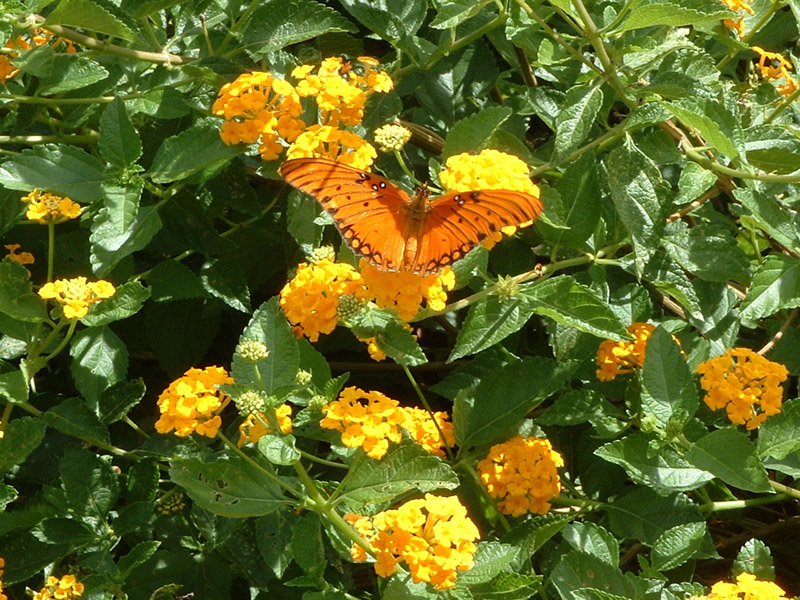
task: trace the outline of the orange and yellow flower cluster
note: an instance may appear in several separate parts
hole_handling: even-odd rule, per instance
[[[750,5],[752,0],[721,0],[723,4],[724,4],[733,11],[739,12],[743,11],[752,16],[755,14],[753,9]],[[744,29],[745,23],[744,24],[745,16],[741,13],[737,20],[727,19],[723,20],[723,24],[730,30],[736,33],[737,37],[740,38],[744,37],[745,33]]]
[[[429,583],[440,591],[454,586],[458,572],[472,568],[479,532],[473,521],[468,517],[466,509],[456,496],[448,497],[426,494],[424,498],[410,500],[396,509],[388,510],[371,517],[366,517],[352,513],[345,515],[344,519],[352,524],[367,541],[375,557],[375,572],[382,577],[388,577],[395,573],[399,563],[405,563],[414,581]],[[355,561],[363,562],[367,560],[366,550],[355,544],[350,551]]]
[[[434,412],[435,423],[426,410],[402,408],[398,402],[377,391],[366,392],[353,386],[343,389],[338,399],[322,406],[324,417],[320,422],[321,427],[340,431],[343,445],[352,448],[361,447],[370,458],[381,459],[388,450],[390,442],[399,443],[402,438],[401,428],[413,439],[427,450],[439,456],[444,456],[444,443],[450,446],[454,445],[453,427],[446,412]],[[439,433],[439,428],[445,438],[444,442]]]
[[[736,577],[736,583],[718,582],[713,585],[709,594],[700,598],[711,600],[782,600],[787,598],[786,593],[780,586],[770,581],[760,581],[752,573],[742,572]]]
[[[780,54],[773,52],[768,52],[757,46],[751,48],[760,55],[757,65],[760,70],[762,77],[774,82],[782,81],[775,89],[780,94],[786,96],[792,95],[798,88],[798,84],[791,76],[789,72],[793,69],[793,65]]]
[[[49,42],[54,34],[46,30],[37,28],[29,34],[29,40],[24,36],[19,36],[6,42],[4,47],[13,50],[29,50],[35,47],[41,46]],[[0,83],[4,84],[10,79],[14,78],[21,70],[10,62],[19,55],[17,52],[10,52],[6,54],[0,54]],[[76,49],[72,41],[67,40],[63,38],[57,38],[53,44],[53,49],[64,43],[68,53],[75,53]]]
[[[208,437],[215,437],[221,424],[220,412],[230,401],[229,397],[217,389],[218,385],[235,383],[223,367],[210,366],[204,369],[191,368],[181,377],[173,382],[162,392],[157,401],[161,415],[154,428],[160,433],[168,433],[174,430],[176,436],[185,437],[195,432]]]
[[[5,561],[1,556],[0,558],[0,600],[8,600],[6,595],[3,592],[3,587],[2,578],[4,573]]]
[[[33,264],[35,260],[34,256],[28,252],[18,252],[19,248],[21,248],[21,244],[7,244],[3,246],[9,251],[6,258],[21,265]]]
[[[46,584],[37,594],[33,596],[33,600],[72,600],[81,596],[84,590],[84,585],[76,580],[75,575],[65,575],[60,578],[52,576],[48,577]]]
[[[380,271],[362,258],[360,264],[360,272],[370,295],[379,307],[394,309],[401,320],[410,321],[420,309],[424,301],[431,310],[439,311],[445,308],[447,300],[447,291],[455,288],[455,275],[449,267],[445,267],[441,272],[421,276],[407,271]]]
[[[655,328],[652,324],[635,322],[626,329],[636,338],[632,341],[621,341],[607,340],[601,343],[598,349],[596,361],[598,368],[595,374],[600,381],[611,381],[618,375],[629,373],[644,365],[646,344]]]
[[[49,192],[43,192],[38,189],[35,189],[21,199],[22,202],[28,203],[26,214],[28,220],[37,222],[41,224],[55,224],[63,222],[70,219],[78,218],[82,212],[82,207],[67,197],[63,197],[52,194]]]
[[[240,437],[238,443],[239,448],[247,442],[257,443],[263,436],[273,432],[274,427],[266,413],[249,414],[239,426],[239,431]],[[285,403],[275,409],[275,419],[277,427],[283,434],[291,433],[293,428],[292,421],[292,409],[291,405]]]
[[[221,128],[221,138],[227,144],[259,142],[259,153],[264,160],[274,160],[286,149],[288,158],[311,157],[326,157],[363,169],[368,169],[377,155],[375,149],[357,134],[344,128],[359,125],[363,119],[365,102],[373,92],[385,93],[393,88],[392,80],[384,71],[378,70],[379,62],[369,57],[359,57],[355,64],[333,57],[324,60],[319,66],[302,65],[294,69],[291,75],[297,82],[296,86],[265,71],[248,73],[223,86],[212,109],[213,113],[226,119]],[[319,114],[318,122],[309,124],[302,120],[303,108],[301,98],[314,98]]]
[[[548,440],[532,437],[524,438],[519,435],[507,441],[491,447],[486,458],[478,463],[478,472],[491,497],[503,499],[498,502],[498,509],[505,514],[520,516],[526,513],[546,514],[550,508],[549,500],[558,495],[561,489],[557,468],[563,467],[564,463],[560,454],[554,450]]]
[[[62,279],[47,283],[40,288],[38,292],[39,296],[45,300],[53,299],[62,306],[64,317],[68,319],[81,319],[87,315],[90,305],[111,297],[116,293],[116,289],[110,282],[103,280],[95,282],[88,282],[86,277],[81,276],[71,279]]]
[[[700,364],[696,371],[702,375],[700,385],[706,393],[703,401],[713,410],[725,409],[728,417],[732,423],[745,425],[748,430],[756,429],[767,417],[781,412],[783,392],[781,384],[788,377],[788,371],[784,365],[769,360],[747,348],[730,348],[721,356],[710,359]]]

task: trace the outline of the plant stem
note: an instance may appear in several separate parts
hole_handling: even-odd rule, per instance
[[[794,499],[800,499],[800,490],[782,484],[771,480],[769,482],[772,488],[781,494],[788,496]]]
[[[718,501],[708,502],[697,507],[702,512],[716,512],[730,510],[740,510],[749,507],[775,503],[783,501],[787,499],[788,495],[781,493],[777,494],[744,500]],[[775,482],[769,482],[772,484]]]
[[[304,497],[302,492],[291,487],[278,477],[256,461],[234,444],[221,432],[217,432],[217,437],[234,452],[262,474],[269,480],[277,485],[285,491],[301,501]]]
[[[434,424],[450,461],[454,459],[452,449],[448,443],[443,431],[428,402],[414,378],[408,367],[403,364],[402,367],[406,375],[417,395]]]
[[[54,231],[55,227],[54,223],[51,222],[47,224],[48,230],[48,243],[47,266],[47,271],[46,282],[51,282],[53,277],[54,261]]]

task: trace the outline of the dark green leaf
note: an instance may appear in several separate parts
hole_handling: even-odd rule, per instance
[[[706,522],[693,522],[676,526],[664,532],[653,544],[651,559],[653,568],[660,571],[674,569],[692,558],[700,548],[707,533]]]
[[[756,190],[740,188],[734,190],[734,197],[751,213],[750,218],[755,223],[756,227],[783,245],[795,250],[800,249],[800,235],[797,230],[800,225],[796,212],[779,203],[773,195]],[[743,223],[748,217],[742,215]]]
[[[488,582],[495,578],[499,573],[507,568],[516,558],[519,553],[519,549],[511,545],[493,541],[482,541],[477,544],[474,566],[458,577],[458,585],[470,586]]]
[[[55,9],[48,15],[45,25],[60,25],[73,26],[107,35],[132,41],[136,41],[136,35],[120,16],[110,11],[99,3],[91,0],[62,0],[56,4]]]
[[[769,456],[779,460],[784,459],[787,455],[800,449],[800,399],[795,399],[784,403],[780,414],[769,417],[758,429],[757,451],[759,456],[763,458]]]
[[[47,425],[43,419],[32,417],[23,417],[10,421],[7,425],[3,436],[0,440],[0,473],[4,473],[13,467],[24,462],[30,453],[38,447],[44,437]]]
[[[16,404],[23,403],[27,401],[29,394],[28,382],[22,370],[15,370],[4,373],[0,376],[0,397],[6,398],[9,403]]]
[[[146,527],[150,518],[155,514],[155,504],[151,501],[138,501],[132,503],[126,504],[113,522],[114,533],[119,537]]]
[[[740,127],[728,128],[730,119],[719,102],[715,99],[686,98],[675,102],[663,102],[663,106],[688,127],[697,131],[709,145],[731,159],[739,158],[738,146],[743,145],[743,136]]]
[[[773,581],[775,576],[773,561],[769,547],[764,544],[760,539],[749,539],[741,548],[732,565],[732,572],[736,573],[745,572],[756,575],[757,579],[761,581]]]
[[[642,407],[644,414],[655,419],[659,427],[664,428],[672,421],[676,423],[684,423],[694,415],[698,405],[697,387],[682,351],[671,335],[659,325],[647,341],[647,351],[644,365],[641,372],[642,390]]]
[[[493,296],[478,302],[472,306],[462,327],[459,331],[457,340],[448,360],[453,361],[465,356],[478,353],[492,346],[523,327],[533,312],[530,302],[523,298],[516,298],[505,301]]]
[[[101,422],[105,425],[111,424],[125,417],[132,407],[137,405],[144,396],[146,390],[144,382],[140,379],[126,381],[122,381],[113,385],[104,391],[101,395],[98,408]]]
[[[108,445],[110,440],[109,432],[94,413],[78,398],[70,398],[44,413],[44,420],[49,426],[71,436],[79,438],[92,444]]]
[[[220,162],[226,162],[243,151],[241,146],[226,146],[220,138],[219,126],[207,122],[195,125],[174,136],[166,139],[159,148],[153,160],[149,174],[150,178],[156,183],[168,183],[186,178],[193,174],[210,167]],[[202,152],[198,152],[198,148],[202,148]]]
[[[162,367],[172,376],[178,375],[201,360],[219,329],[221,308],[219,303],[199,300],[180,300],[172,302],[146,304],[144,310],[146,332],[148,341]]]
[[[82,323],[90,327],[103,326],[115,321],[127,318],[136,314],[144,303],[150,296],[150,290],[137,281],[129,281],[117,288],[113,296],[91,306],[87,315],[81,319]]]
[[[200,279],[206,291],[211,295],[218,298],[236,310],[247,313],[251,312],[250,303],[250,296],[245,274],[239,260],[232,257],[224,257],[205,263],[201,269]]]
[[[432,28],[439,29],[445,29],[454,28],[475,15],[476,12],[483,8],[472,0],[447,0],[438,5],[437,13],[434,19],[428,25]]]
[[[40,541],[52,544],[69,544],[75,546],[83,545],[95,540],[95,534],[92,528],[76,519],[60,518],[51,518],[43,521],[33,529],[35,535]]]
[[[128,353],[125,343],[106,326],[85,329],[76,334],[72,339],[70,345],[70,354],[73,359],[70,368],[72,376],[79,391],[89,400],[93,403],[97,403],[103,391],[112,385],[124,379],[128,366]]]
[[[727,229],[711,224],[700,224],[688,230],[684,230],[675,235],[666,236],[663,241],[670,255],[685,269],[690,273],[708,281],[725,281],[736,278],[744,273],[749,264],[747,257],[737,245],[732,235]]]
[[[800,263],[797,259],[778,253],[769,254],[756,268],[751,284],[741,306],[741,318],[756,320],[769,316],[784,308],[794,308],[800,305]]]
[[[450,128],[442,152],[442,159],[464,152],[478,152],[485,148],[494,133],[512,114],[512,110],[506,107],[498,106],[492,106],[459,121]]]
[[[603,94],[600,86],[592,84],[576,86],[567,91],[556,120],[556,133],[552,158],[553,163],[557,164],[564,160],[572,152],[577,149],[589,134],[599,110],[603,102]]]
[[[606,530],[592,522],[576,523],[571,524],[563,530],[562,535],[564,540],[576,550],[593,556],[613,567],[619,566],[619,542]]]
[[[103,110],[100,121],[100,138],[98,144],[98,149],[102,157],[113,166],[123,169],[135,163],[142,154],[142,145],[139,135],[129,118],[124,104],[118,97]]]
[[[314,512],[307,512],[295,526],[291,544],[292,556],[297,564],[313,579],[321,577],[326,565],[325,552],[319,515]]]
[[[749,129],[745,132],[747,139],[745,146],[747,161],[752,165],[761,170],[769,173],[786,174],[794,172],[800,169],[800,140],[791,132],[791,128],[771,125],[758,125]],[[738,197],[738,192],[745,191],[741,188],[734,191]]]
[[[165,302],[183,299],[207,297],[207,294],[198,276],[190,269],[178,261],[172,260],[167,260],[156,265],[146,278],[147,282],[152,290],[152,299],[157,302]]]
[[[29,322],[44,320],[47,316],[45,303],[32,289],[29,273],[22,265],[10,260],[2,260],[0,264],[0,312],[22,321]]]
[[[259,452],[273,464],[284,465],[291,465],[297,462],[301,456],[299,452],[296,448],[296,438],[292,435],[266,434],[259,439],[258,444]]]
[[[610,566],[599,558],[582,552],[572,551],[561,555],[550,573],[550,580],[563,600],[585,600],[590,597],[594,600],[618,600],[636,597],[633,584],[618,568]],[[589,595],[578,595],[575,591],[580,591]],[[595,596],[598,592],[602,596]]]
[[[427,5],[423,0],[410,0],[401,4],[393,3],[389,0],[345,0],[341,3],[347,11],[364,26],[378,34],[382,38],[390,42],[399,42],[406,39],[417,31],[422,24],[426,15]]]
[[[770,485],[764,465],[758,458],[755,446],[744,433],[731,429],[715,431],[697,440],[686,455],[686,459],[695,466],[713,474],[725,482],[737,488],[754,492],[767,493],[774,491]]]
[[[537,515],[518,524],[512,530],[502,537],[500,541],[520,548],[522,558],[527,559],[542,547],[549,540],[563,529],[575,516],[550,513],[546,515]]]
[[[734,13],[723,4],[712,0],[670,0],[666,2],[658,0],[642,0],[633,4],[627,18],[620,27],[620,31],[663,25],[677,26],[686,25],[696,26],[704,23],[717,22],[723,19],[736,17]]]
[[[0,188],[0,235],[4,234],[18,223],[23,217],[26,211],[26,203],[21,202],[20,199],[23,195],[16,191]]]
[[[401,365],[408,366],[417,366],[428,362],[426,357],[413,334],[396,320],[391,320],[383,330],[375,333],[375,341],[381,351]]]
[[[99,456],[89,450],[79,447],[68,447],[59,463],[59,471],[63,488],[70,508],[78,518],[85,518],[90,517],[100,519],[104,518],[116,500],[118,493],[118,482],[109,458]]]
[[[667,530],[677,525],[704,521],[703,517],[695,504],[682,493],[675,493],[664,497],[645,487],[638,486],[631,491],[622,495],[613,501],[609,509],[609,529],[620,539],[625,538],[638,540],[646,545],[651,545]]]
[[[97,62],[87,57],[71,55],[54,55],[53,60],[53,69],[50,75],[41,79],[41,84],[38,90],[43,94],[49,95],[85,87],[104,79],[109,75],[108,71]]]
[[[118,566],[122,579],[125,579],[133,569],[147,561],[155,552],[162,542],[149,540],[140,542],[135,546],[125,555],[120,558],[118,562]]]

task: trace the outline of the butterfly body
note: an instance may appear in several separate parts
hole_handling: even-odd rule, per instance
[[[430,200],[428,187],[423,187],[413,197],[386,179],[331,160],[318,158],[300,158],[287,161],[278,170],[288,183],[313,196],[332,217],[337,228],[350,248],[380,270],[396,271],[402,270],[425,275],[436,272],[458,260],[484,239],[506,226],[517,225],[534,220],[543,209],[540,199],[527,193],[508,190],[487,190],[464,192],[450,192]]]

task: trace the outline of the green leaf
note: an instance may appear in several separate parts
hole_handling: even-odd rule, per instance
[[[415,490],[419,492],[431,492],[437,489],[455,489],[458,485],[458,478],[447,464],[417,444],[409,441],[396,445],[392,444],[386,454],[379,460],[365,458],[358,462],[340,488],[338,495],[346,498],[349,506],[356,510],[366,504],[377,504],[392,500],[402,494]]]
[[[4,373],[0,376],[0,397],[6,398],[9,403],[16,404],[24,403],[28,400],[29,392],[28,381],[23,370],[15,370]]]
[[[115,321],[125,319],[136,314],[144,303],[150,296],[150,290],[137,281],[130,281],[117,288],[115,293],[112,297],[90,306],[88,313],[80,322],[89,327],[103,326]]]
[[[568,90],[562,104],[556,120],[556,133],[551,161],[556,165],[568,157],[570,153],[579,148],[581,144],[588,136],[603,102],[603,94],[600,85],[579,85]]]
[[[429,27],[436,29],[448,29],[456,27],[473,16],[484,7],[478,5],[472,0],[446,0],[438,5],[437,12],[433,20],[429,23]]]
[[[659,427],[665,428],[671,423],[684,423],[694,416],[699,403],[696,383],[680,348],[670,334],[659,325],[647,341],[647,350],[644,364],[641,372],[642,390],[642,407],[644,414],[655,419]]]
[[[294,524],[295,520],[289,511],[277,511],[256,520],[256,534],[258,547],[261,556],[270,570],[280,579],[291,561],[291,538],[294,531]]]
[[[729,158],[736,160],[739,156],[738,146],[742,136],[740,128],[734,128],[733,132],[726,126],[730,118],[724,111],[723,107],[716,100],[710,99],[687,98],[674,102],[662,102],[663,106],[688,127],[697,131],[708,145],[716,149]],[[740,139],[733,139],[734,134]]]
[[[576,550],[600,559],[604,563],[614,567],[619,566],[619,542],[606,530],[592,522],[580,523],[569,524],[562,533],[563,539]]]
[[[521,522],[501,538],[502,542],[512,545],[520,549],[522,559],[526,560],[546,544],[545,543],[556,535],[568,524],[573,520],[574,515],[567,515],[550,513],[546,515],[536,515]]]
[[[670,210],[666,200],[667,188],[658,169],[651,159],[630,143],[613,149],[606,162],[607,177],[612,199],[622,222],[632,239],[635,257],[635,268],[637,273],[641,273],[645,265],[653,255],[663,232],[666,214]]]
[[[219,328],[221,308],[220,304],[199,300],[180,300],[167,303],[147,303],[143,309],[147,339],[162,367],[173,377],[179,375],[202,359],[212,342]]]
[[[280,50],[289,45],[317,38],[323,35],[338,32],[356,33],[356,27],[334,9],[312,0],[274,0],[262,4],[252,14],[243,36],[243,41],[249,53],[256,58]]]
[[[53,70],[49,76],[41,78],[41,83],[37,91],[43,94],[50,95],[85,87],[107,78],[109,74],[107,70],[97,62],[87,57],[66,54],[68,55],[53,55]]]
[[[787,455],[800,449],[800,399],[794,399],[784,403],[779,414],[771,416],[758,428],[757,451],[760,458],[772,457],[782,461]]]
[[[684,493],[676,493],[665,496],[658,495],[655,491],[637,485],[633,490],[616,498],[610,506],[608,513],[610,530],[620,539],[626,538],[638,540],[646,545],[651,545],[667,530],[677,525],[695,522],[705,522],[703,517],[695,504]]]
[[[43,416],[46,423],[51,427],[67,435],[73,436],[93,444],[104,446],[108,446],[110,442],[109,432],[87,405],[78,398],[70,398],[45,412]]]
[[[516,558],[520,550],[514,546],[494,541],[482,541],[477,544],[473,567],[458,576],[458,585],[470,586],[488,582],[493,579],[510,565]]]
[[[747,572],[756,575],[757,579],[761,581],[773,581],[775,577],[773,559],[769,548],[760,539],[749,539],[741,548],[737,556],[734,560],[731,569],[733,573]]]
[[[79,28],[131,41],[136,41],[136,35],[128,25],[117,15],[100,5],[97,1],[87,0],[61,0],[56,5],[54,9],[48,16],[44,26],[53,25],[62,25]]]
[[[0,312],[22,321],[29,322],[41,321],[47,318],[46,304],[38,294],[33,293],[29,273],[22,265],[10,260],[1,260],[0,265]]]
[[[694,522],[676,526],[664,532],[653,544],[651,559],[653,568],[659,571],[671,570],[683,564],[692,558],[702,545],[707,533],[706,522]]]
[[[71,339],[70,354],[73,360],[70,366],[70,370],[76,386],[83,396],[92,402],[97,403],[102,392],[112,385],[124,379],[128,365],[128,353],[125,343],[107,327],[87,328],[79,332]]]
[[[250,300],[250,295],[245,274],[240,261],[233,257],[220,257],[207,262],[201,267],[200,278],[204,288],[209,294],[221,300],[234,309],[247,313],[251,313]]]
[[[230,160],[244,150],[244,146],[226,146],[220,138],[219,126],[206,121],[188,128],[176,135],[168,138],[161,144],[153,160],[148,176],[156,183],[168,183],[186,178],[200,171]],[[2,171],[0,171],[0,183],[2,183]]]
[[[716,430],[697,440],[686,454],[686,459],[695,466],[713,474],[726,483],[740,489],[761,493],[775,492],[769,484],[766,470],[757,455],[755,446],[744,433],[731,429]]]
[[[763,171],[770,173],[787,174],[800,170],[800,142],[788,127],[769,125],[757,125],[746,130],[745,150],[748,163]],[[736,196],[745,189],[741,188],[733,191]]]
[[[42,521],[34,530],[38,540],[53,544],[63,544],[82,545],[90,543],[95,540],[95,534],[90,526],[75,519],[61,518],[53,518]]]
[[[143,187],[142,180],[121,187],[107,186],[103,206],[92,221],[90,240],[91,244],[90,262],[95,273],[101,277],[107,274],[123,259],[133,253],[146,247],[162,226],[157,204],[139,208],[139,202]]]
[[[616,438],[627,426],[625,422],[627,418],[624,412],[603,397],[596,391],[585,388],[569,390],[559,396],[555,400],[542,415],[536,418],[536,423],[544,426],[548,425],[571,426],[589,422],[593,427],[594,435],[601,439]]]
[[[627,17],[618,30],[623,31],[660,25],[678,26],[687,25],[695,26],[707,23],[716,22],[728,18],[732,18],[736,15],[722,3],[711,0],[670,0],[665,2],[660,0],[642,0],[633,4]]]
[[[146,389],[144,382],[140,379],[121,381],[104,390],[100,398],[98,405],[100,420],[104,425],[108,425],[118,421],[125,417],[130,410],[139,403],[144,396]]]
[[[395,319],[389,322],[384,329],[375,333],[374,337],[378,348],[398,364],[406,366],[418,366],[428,362],[427,358],[418,343],[412,332],[407,329]]]
[[[602,338],[626,340],[631,337],[626,328],[611,307],[590,288],[578,282],[571,275],[560,275],[523,288],[522,294],[527,298],[534,313],[548,317],[559,323]]]
[[[512,114],[512,110],[508,107],[498,106],[491,106],[457,122],[450,128],[442,150],[442,159],[464,152],[477,152],[485,148],[495,132]]]
[[[209,463],[204,462],[199,459],[179,459],[171,462],[170,477],[178,485],[182,486],[194,502],[204,509],[218,515],[230,517],[245,517],[266,515],[287,505],[288,501],[282,497],[281,488],[264,476],[260,470],[241,458],[228,458]]]
[[[260,375],[255,376],[253,363],[245,360],[237,353],[233,355],[231,374],[238,384],[252,386],[257,389],[262,388],[270,395],[279,388],[293,385],[299,366],[299,352],[296,338],[278,305],[277,298],[272,298],[258,308],[240,337],[240,343],[247,340],[255,340],[265,344],[269,352],[267,358],[254,364]]]
[[[291,465],[297,462],[301,457],[300,453],[296,448],[296,438],[292,435],[265,434],[258,440],[258,450],[263,456],[273,464],[284,465]]]
[[[462,390],[476,386],[482,378],[496,369],[508,363],[510,357],[498,347],[494,347],[473,357],[470,361],[464,361],[445,376],[443,380],[430,387],[431,391],[451,400],[455,399]]]
[[[16,191],[0,188],[0,235],[4,234],[16,225],[22,219],[26,211],[26,204],[20,201],[22,195]]]
[[[744,319],[757,320],[771,315],[784,308],[794,308],[800,305],[800,260],[778,253],[769,254],[756,268],[751,284],[741,305],[740,317]]]
[[[593,152],[586,152],[570,164],[563,176],[556,185],[557,196],[553,194],[555,201],[547,200],[547,216],[551,223],[567,228],[563,229],[553,227],[539,220],[537,227],[544,237],[557,246],[565,245],[572,248],[578,248],[594,233],[601,215],[602,201],[601,191],[597,167],[597,158]]]
[[[708,281],[726,281],[741,276],[749,266],[749,262],[743,251],[739,248],[730,232],[725,228],[712,224],[699,224],[687,231],[684,227],[676,234],[665,236],[663,242],[670,256],[690,273]]]
[[[109,457],[102,457],[84,448],[72,446],[65,450],[63,458],[59,461],[59,472],[68,505],[78,518],[90,518],[103,519],[116,501],[118,494],[118,482]]]
[[[618,600],[637,597],[633,583],[625,577],[619,568],[610,566],[599,558],[582,552],[572,551],[560,556],[550,573],[549,581],[553,584],[562,599],[567,600]],[[587,595],[578,595],[578,591],[583,592]]]
[[[159,541],[150,540],[140,542],[133,547],[129,552],[120,558],[117,565],[122,579],[125,579],[133,569],[145,563],[155,552],[162,543]]]
[[[733,190],[734,196],[751,214],[751,218],[761,230],[781,244],[796,251],[800,248],[800,234],[797,229],[800,225],[796,212],[787,208],[776,200],[775,196],[761,191],[742,188]]]
[[[3,436],[0,440],[0,473],[4,473],[13,467],[23,462],[39,445],[45,436],[46,424],[44,420],[36,417],[22,417],[10,421],[7,425]]]
[[[378,34],[382,38],[390,42],[398,42],[405,41],[420,28],[426,15],[427,3],[422,0],[409,0],[402,3],[394,3],[390,0],[343,0],[342,4],[347,11],[364,26]]]
[[[39,188],[67,196],[76,201],[89,204],[102,196],[102,184],[108,177],[102,164],[93,156],[74,146],[59,144],[43,144],[23,151],[0,165],[0,184],[10,189],[28,191],[34,188]]]
[[[686,491],[696,489],[713,479],[714,475],[692,465],[672,449],[654,440],[648,440],[644,434],[632,434],[599,447],[594,453],[603,459],[622,467],[633,481],[656,490],[671,491]]]
[[[173,260],[167,260],[157,264],[147,276],[146,280],[152,291],[152,299],[156,302],[167,302],[181,299],[206,297],[207,294],[199,277],[190,269],[180,262]]]
[[[307,512],[295,525],[291,543],[292,556],[296,563],[313,579],[321,579],[326,566],[325,549],[323,542],[321,525],[319,515],[314,512]]]
[[[480,352],[492,346],[523,327],[533,313],[530,303],[524,298],[513,298],[505,301],[494,296],[478,302],[471,307],[463,325],[459,331],[455,345],[449,357],[448,362],[454,361],[462,357]]]
[[[472,393],[473,401],[466,423],[458,427],[457,409],[464,407],[457,404],[454,408],[455,435],[459,445],[464,448],[496,442],[506,431],[512,428],[531,410],[562,387],[571,376],[577,366],[574,362],[559,362],[541,357],[531,357],[504,366],[486,375]]]
[[[98,149],[102,157],[113,166],[123,169],[135,163],[142,156],[142,144],[138,133],[131,122],[123,102],[117,96],[104,110],[100,119],[100,138],[98,144]]]

